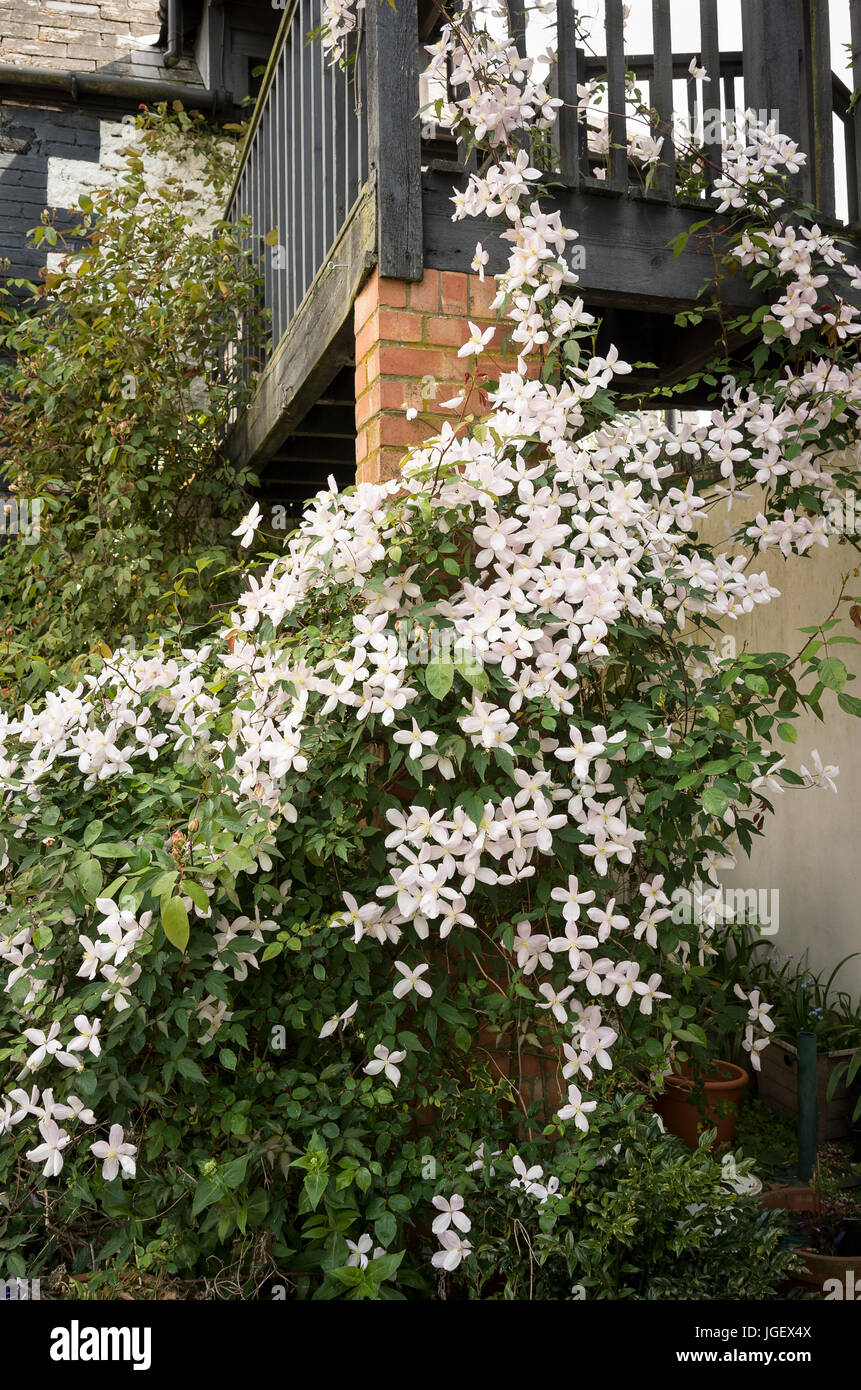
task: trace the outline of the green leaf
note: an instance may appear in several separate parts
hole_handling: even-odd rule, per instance
[[[306,1174],[303,1186],[312,1209],[316,1209],[328,1185],[329,1179],[328,1172],[310,1172]]]
[[[454,663],[461,676],[475,689],[483,692],[489,689],[489,679],[482,665],[467,648],[456,646],[454,653]]]
[[[797,731],[793,724],[783,722],[777,725],[778,736],[782,739],[793,744],[797,742]]]
[[[76,877],[87,901],[94,904],[96,898],[100,896],[103,880],[101,867],[96,859],[89,857],[76,869]]]
[[[768,682],[762,677],[755,674],[747,674],[744,679],[745,684],[748,689],[757,694],[768,695]]]
[[[397,1232],[397,1220],[393,1213],[386,1211],[374,1222],[374,1229],[377,1240],[386,1249],[394,1239]]]
[[[178,1059],[176,1066],[179,1073],[187,1079],[205,1085],[206,1083],[206,1078],[198,1065],[189,1057],[183,1056]]]
[[[481,797],[472,791],[466,791],[459,795],[455,804],[461,807],[477,827],[480,823],[484,814],[484,803]]]
[[[823,660],[819,665],[818,676],[820,682],[826,687],[839,692],[846,683],[848,675],[847,668],[841,660],[831,657]]]
[[[189,921],[187,911],[180,898],[172,898],[162,907],[161,920],[165,936],[180,952],[185,952],[188,943],[190,932]]]
[[[702,805],[709,814],[718,817],[722,817],[728,808],[729,800],[726,794],[717,787],[709,787],[702,794]]]
[[[392,1277],[397,1270],[404,1256],[404,1251],[379,1257],[370,1261],[366,1271],[366,1275],[378,1283]]]
[[[238,1187],[244,1182],[249,1159],[249,1154],[244,1154],[230,1163],[224,1171],[223,1180],[226,1186],[232,1190]]]
[[[437,699],[442,699],[450,691],[454,678],[455,668],[453,663],[444,661],[433,661],[428,664],[425,670],[425,683],[430,694]]]
[[[844,692],[838,695],[838,705],[847,713],[857,717],[861,717],[861,700]]]
[[[183,884],[183,889],[192,899],[194,903],[202,912],[207,913],[209,906],[209,899],[204,889],[198,884],[190,880],[185,880]]]
[[[220,1189],[208,1179],[204,1179],[198,1184],[192,1206],[192,1217],[196,1216],[210,1205],[220,1199]]]

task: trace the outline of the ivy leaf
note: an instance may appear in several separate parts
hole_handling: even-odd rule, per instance
[[[190,932],[189,921],[187,911],[180,898],[172,898],[162,907],[161,920],[164,933],[169,942],[182,952],[187,948]]]

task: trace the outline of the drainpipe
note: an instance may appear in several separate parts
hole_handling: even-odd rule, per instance
[[[818,1139],[818,1088],[816,1035],[812,1032],[799,1030],[796,1041],[798,1060],[797,1091],[798,1115],[797,1140],[798,1144],[798,1176],[804,1184],[810,1183],[816,1162]]]
[[[168,0],[167,15],[167,47],[164,54],[163,62],[165,67],[170,68],[176,66],[182,55],[182,31],[179,0]]]

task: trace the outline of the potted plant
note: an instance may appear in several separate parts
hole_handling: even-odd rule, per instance
[[[797,1281],[811,1288],[828,1291],[829,1281],[835,1280],[844,1289],[848,1287],[851,1273],[853,1288],[861,1284],[861,1236],[858,1229],[861,1225],[853,1207],[848,1207],[844,1198],[826,1195],[813,1187],[782,1187],[771,1188],[759,1197],[760,1206],[768,1210],[783,1210],[789,1212],[790,1230],[799,1243],[796,1252],[802,1265],[795,1275]]]
[[[852,956],[843,958],[824,981],[822,972],[815,974],[807,967],[806,958],[782,957],[773,949],[766,957],[751,966],[762,991],[774,1005],[772,1015],[775,1026],[770,1045],[761,1055],[757,1089],[764,1103],[776,1113],[789,1118],[796,1115],[798,1056],[794,1040],[801,1029],[815,1033],[817,1041],[818,1142],[845,1137],[851,1124],[861,1120],[861,1095],[853,1094],[854,1084],[861,1070],[861,1010],[846,991],[834,991],[833,984],[838,971]]]
[[[696,1016],[701,1022],[688,1021],[683,1049],[677,1051],[674,1069],[665,1077],[663,1090],[653,1105],[668,1130],[692,1148],[698,1146],[700,1135],[706,1130],[715,1130],[714,1146],[731,1143],[735,1134],[741,1097],[749,1081],[748,1074],[738,1061],[747,1017],[746,1001],[740,1004],[725,981],[721,955],[708,964],[688,967],[689,1006],[695,1003]]]

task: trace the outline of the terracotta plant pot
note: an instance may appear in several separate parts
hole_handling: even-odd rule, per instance
[[[793,1277],[798,1283],[836,1297],[833,1284],[830,1290],[824,1290],[827,1282],[835,1279],[843,1290],[852,1290],[861,1293],[861,1256],[829,1255],[801,1246],[797,1252],[806,1267]],[[760,1196],[759,1202],[765,1209],[809,1212],[818,1212],[821,1206],[820,1199],[812,1189],[805,1187],[779,1187],[768,1190]]]
[[[507,1034],[499,1035],[494,1030],[481,1030],[478,1041],[479,1050],[485,1055],[492,1076],[511,1081],[523,1107],[527,1109],[537,1101],[541,1104],[540,1118],[546,1124],[562,1103],[566,1088],[561,1076],[562,1061],[558,1051],[540,1049],[523,1044],[518,1052],[516,1039]]]
[[[741,1094],[748,1082],[747,1072],[733,1063],[723,1061],[716,1064],[714,1074],[697,1082],[686,1072],[671,1075],[666,1079],[664,1092],[656,1099],[654,1107],[663,1120],[668,1131],[678,1137],[690,1148],[697,1147],[700,1134],[705,1130],[716,1129],[715,1146],[733,1141],[736,1128]]]
[[[499,1033],[494,1029],[482,1029],[478,1034],[472,1060],[485,1064],[493,1082],[511,1083],[501,1088],[497,1106],[501,1111],[521,1111],[523,1116],[521,1134],[529,1139],[545,1125],[564,1102],[567,1086],[561,1075],[562,1061],[560,1053],[553,1049],[545,1050],[523,1042],[518,1050],[517,1039],[509,1032]],[[439,1113],[433,1105],[427,1104],[415,1107],[413,1115],[416,1137],[420,1139],[433,1134],[439,1119]],[[537,1101],[540,1105],[535,1126],[527,1126],[524,1113]]]

